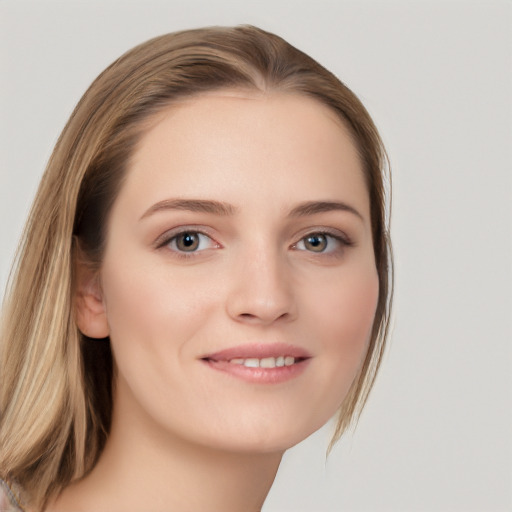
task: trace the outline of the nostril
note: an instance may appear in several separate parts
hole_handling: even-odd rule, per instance
[[[256,314],[246,313],[241,313],[237,316],[239,320],[250,321],[260,321],[269,322],[267,321],[273,322],[285,319],[289,317],[289,313],[287,312],[274,316],[270,314],[268,318],[264,318],[264,314],[260,316]]]
[[[277,321],[281,322],[291,320],[295,315],[295,299],[291,293],[284,293],[274,296],[264,290],[259,292],[258,290],[236,289],[229,297],[226,303],[226,311],[232,319],[239,322],[268,324]]]

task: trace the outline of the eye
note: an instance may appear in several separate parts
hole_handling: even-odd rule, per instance
[[[351,245],[348,241],[339,236],[327,233],[319,232],[315,233],[311,233],[303,238],[293,246],[294,249],[299,250],[317,253],[330,253],[341,250],[344,246]]]
[[[321,234],[312,234],[305,238],[300,241],[299,244],[302,243],[305,250],[309,250],[315,252],[324,252],[328,245],[327,235]]]
[[[202,233],[195,231],[184,231],[173,236],[167,240],[166,245],[173,251],[185,253],[191,253],[200,251],[218,246],[210,237]]]

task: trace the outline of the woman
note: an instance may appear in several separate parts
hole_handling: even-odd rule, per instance
[[[328,71],[278,37],[253,27],[197,29],[159,37],[130,50],[100,75],[81,100],[58,141],[41,184],[24,235],[3,316],[0,405],[0,470],[5,502],[27,511],[260,510],[285,450],[316,431],[338,410],[339,418],[333,443],[357,417],[371,389],[384,347],[390,309],[389,256],[385,206],[384,151],[374,124],[358,99]]]

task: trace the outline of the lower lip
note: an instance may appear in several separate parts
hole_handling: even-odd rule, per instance
[[[304,372],[311,359],[305,359],[292,365],[272,368],[259,368],[248,367],[238,364],[230,363],[227,361],[202,360],[202,362],[212,369],[219,371],[248,382],[263,384],[276,384],[288,381],[297,377]]]

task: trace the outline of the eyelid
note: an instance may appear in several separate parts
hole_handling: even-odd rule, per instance
[[[293,250],[305,253],[309,256],[326,258],[327,257],[341,257],[349,247],[355,246],[353,242],[344,232],[337,229],[323,227],[310,229],[306,232],[297,236],[301,236],[290,248]],[[315,235],[321,235],[330,240],[325,250],[321,251],[308,250],[306,247],[302,248],[298,248],[299,244],[303,244],[306,239]],[[334,245],[334,247],[328,247]]]
[[[173,228],[165,232],[154,241],[153,246],[157,249],[163,248],[169,245],[172,240],[181,234],[188,233],[196,233],[208,237],[217,248],[224,247],[219,243],[211,232],[211,230],[204,226],[192,225],[185,225]],[[341,249],[355,245],[354,241],[343,231],[339,229],[322,226],[313,227],[298,233],[294,237],[297,241],[290,246],[291,249],[296,249],[297,244],[309,236],[317,234],[327,236],[333,238],[342,245]],[[194,251],[189,253],[173,250],[172,252],[182,255],[192,255],[201,251]],[[325,252],[317,254],[327,254]]]
[[[208,237],[212,242],[218,248],[222,247],[220,243],[216,240],[208,229],[202,226],[192,225],[186,225],[174,228],[167,231],[158,237],[153,244],[156,249],[164,248],[164,247],[168,246],[171,241],[178,236],[185,233],[196,233]],[[170,249],[174,252],[180,253],[182,252]],[[193,254],[195,252],[202,252],[200,251],[194,251],[189,254]]]
[[[296,244],[309,236],[316,235],[323,235],[328,236],[340,241],[343,244],[347,246],[351,246],[355,245],[354,240],[343,231],[339,229],[319,226],[318,227],[308,228],[308,229],[298,233],[293,237],[298,241],[291,245],[296,245]]]

